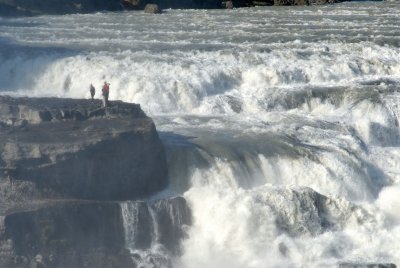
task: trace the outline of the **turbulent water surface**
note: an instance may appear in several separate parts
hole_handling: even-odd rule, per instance
[[[391,262],[400,264],[400,7],[400,2],[356,2],[329,6],[249,8],[230,10],[167,10],[164,14],[155,16],[138,12],[0,19],[0,91],[4,94],[89,98],[89,83],[94,83],[100,96],[100,86],[105,79],[111,83],[110,98],[139,103],[146,112],[153,117],[167,150],[171,185],[165,195],[182,195],[188,202],[193,214],[193,222],[182,245],[182,254],[173,257],[154,240],[151,251],[139,253],[160,255],[158,267],[170,261],[174,267],[312,267],[333,266],[343,263]],[[128,203],[123,205],[126,225],[135,220],[135,208]],[[128,236],[126,245],[135,251],[134,246]],[[127,236],[136,231],[127,227]],[[157,222],[152,226],[156,237]]]

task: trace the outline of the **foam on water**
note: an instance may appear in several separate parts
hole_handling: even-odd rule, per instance
[[[285,92],[312,86],[354,86],[361,82],[372,81],[383,77],[395,83],[400,82],[400,49],[380,47],[368,43],[351,45],[330,44],[321,48],[321,44],[302,44],[303,48],[287,50],[286,47],[265,53],[249,51],[239,51],[235,53],[227,51],[158,53],[157,57],[146,52],[136,52],[126,51],[113,53],[105,52],[94,52],[75,55],[75,51],[67,52],[71,56],[65,56],[59,52],[37,53],[33,57],[28,49],[25,53],[13,53],[11,58],[7,49],[0,55],[3,63],[0,69],[1,91],[22,91],[29,95],[48,95],[80,98],[89,96],[87,86],[92,82],[99,88],[103,80],[108,80],[111,84],[110,98],[133,102],[146,103],[145,110],[153,114],[174,112],[207,114],[211,112],[224,113],[233,113],[226,98],[232,96],[240,100],[243,112],[253,112],[266,109],[262,106],[272,96],[278,96]],[[330,46],[329,52],[322,51]]]
[[[0,69],[0,91],[21,91],[29,95],[49,95],[75,97],[88,97],[87,85],[92,82],[99,87],[106,78],[112,83],[111,98],[132,102],[146,103],[145,110],[152,114],[181,112],[201,114],[218,113],[232,113],[232,109],[225,97],[233,96],[243,103],[243,111],[253,113],[266,109],[262,105],[272,95],[280,95],[284,92],[312,86],[352,86],[370,81],[385,79],[394,83],[400,83],[400,47],[391,45],[390,40],[395,42],[400,30],[392,20],[399,17],[389,7],[374,4],[371,8],[363,6],[355,8],[348,6],[338,8],[314,7],[283,11],[274,8],[235,10],[229,13],[222,11],[169,11],[158,17],[149,17],[137,12],[120,14],[116,13],[83,15],[52,16],[24,19],[4,19],[0,25],[2,41],[8,44],[0,50],[0,58],[3,64]],[[377,20],[368,15],[379,16]],[[235,24],[236,19],[242,23]]]

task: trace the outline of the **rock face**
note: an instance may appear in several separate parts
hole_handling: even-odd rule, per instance
[[[146,5],[151,4],[158,5],[159,9],[178,8],[183,9],[187,8],[191,9],[202,8],[222,8],[222,0],[122,0],[122,5],[127,9],[140,10],[144,9]],[[249,1],[247,0],[238,0],[241,1]]]
[[[71,202],[44,203],[37,207],[25,208],[21,211],[17,211],[6,214],[3,221],[3,231],[0,237],[3,244],[10,243],[10,248],[9,252],[0,251],[0,267],[27,267],[41,264],[45,267],[84,267],[83,263],[87,263],[87,267],[103,267],[107,265],[99,263],[101,259],[112,267],[132,267],[133,263],[128,254],[124,252],[124,237],[120,212],[118,203],[88,203],[75,201]]]
[[[110,0],[106,1],[98,0],[77,0],[73,1],[67,0],[54,0],[50,1],[46,0],[0,0],[0,16],[28,15],[53,14],[83,13],[86,13],[98,11],[107,10],[112,11],[121,10],[121,6],[118,0]]]
[[[120,102],[111,102],[108,108],[101,108],[101,101],[48,98],[14,98],[0,95],[0,268],[26,268],[41,267],[64,268],[136,268],[143,258],[152,262],[159,260],[168,265],[169,258],[180,253],[180,241],[185,235],[185,228],[192,221],[185,199],[179,197],[155,201],[148,203],[137,199],[146,198],[166,187],[168,174],[164,149],[151,118],[147,117],[139,105]],[[150,249],[155,243],[168,254],[154,257]],[[134,255],[133,250],[149,252],[146,256]]]
[[[341,0],[274,0],[273,4],[276,5],[281,6],[300,5],[314,5],[331,4],[335,3],[342,2]]]
[[[251,2],[256,6],[267,6],[274,5],[274,0],[255,0]]]
[[[34,265],[53,268],[62,267],[130,268],[137,267],[138,262],[144,263],[140,256],[131,254],[126,248],[127,243],[144,252],[149,249],[153,242],[157,243],[167,251],[178,254],[180,241],[185,235],[185,226],[191,222],[190,213],[183,198],[178,197],[150,203],[129,201],[129,206],[125,206],[128,202],[120,204],[115,202],[64,201],[42,202],[31,204],[7,213],[0,220],[0,267],[7,268],[15,267],[28,268]],[[155,259],[160,256],[152,256],[150,252],[146,257]],[[124,207],[128,208],[128,212],[132,212],[136,215],[127,214]],[[153,230],[154,226],[158,226],[158,230]],[[130,234],[126,232],[130,230],[134,231]]]
[[[339,2],[343,2],[342,1],[336,0],[307,0],[308,2],[308,4],[313,5],[317,5],[332,4]]]
[[[0,170],[5,171],[11,180],[25,181],[32,182],[43,197],[55,197],[103,200],[123,200],[139,198],[162,190],[167,184],[167,170],[164,149],[159,139],[153,121],[145,115],[138,105],[119,102],[112,102],[108,109],[100,108],[100,102],[92,102],[88,100],[57,99],[45,98],[36,99],[0,97]]]
[[[186,237],[186,229],[191,223],[191,214],[184,198],[180,197],[165,199],[150,203],[142,202],[134,202],[130,201],[121,203],[121,207],[124,221],[125,237],[126,247],[135,253],[134,261],[139,266],[149,262],[149,267],[169,267],[170,256],[178,256],[182,253],[180,243],[182,239]],[[158,250],[152,250],[155,246]],[[157,264],[151,264],[153,260]]]
[[[342,263],[338,264],[338,266],[340,268],[395,268],[397,267],[396,264],[390,263]]]

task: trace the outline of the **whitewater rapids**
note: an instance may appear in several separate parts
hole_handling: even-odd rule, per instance
[[[138,103],[154,119],[167,150],[170,186],[162,195],[182,195],[188,202],[193,214],[193,223],[187,231],[188,236],[182,243],[182,255],[171,256],[155,242],[151,251],[139,254],[159,254],[175,267],[192,268],[209,267],[249,268],[270,267],[332,267],[345,263],[400,263],[400,2],[347,3],[329,6],[289,7],[264,7],[227,10],[168,10],[158,16],[135,12],[33,17],[27,18],[0,18],[0,90],[1,94],[89,98],[89,83],[95,84],[98,96],[104,79],[111,83],[110,99]],[[134,215],[134,208],[124,204],[125,215]],[[135,219],[125,219],[126,225]]]

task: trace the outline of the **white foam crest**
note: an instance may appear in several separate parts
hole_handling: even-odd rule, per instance
[[[242,191],[237,189],[232,192],[232,188],[199,187],[191,190],[184,195],[191,204],[193,214],[194,222],[189,235],[189,239],[184,241],[184,254],[180,261],[182,267],[259,267],[261,259],[260,255],[265,251],[265,246],[273,242],[272,239],[277,231],[275,225],[273,217],[268,206],[252,206],[252,197],[247,195]]]
[[[250,190],[207,183],[192,188],[184,194],[192,209],[194,222],[189,232],[189,238],[183,242],[184,254],[178,262],[176,267],[186,267],[190,268],[203,267],[265,267],[266,263],[271,267],[297,267],[304,266],[308,267],[335,266],[342,261],[366,262],[371,261],[397,261],[396,253],[386,241],[391,241],[398,247],[396,240],[397,236],[393,238],[384,226],[384,219],[378,211],[372,209],[371,211],[356,207],[344,199],[328,199],[325,205],[315,200],[315,196],[311,190],[294,189],[285,187],[281,188],[266,186]],[[336,231],[323,231],[324,226],[322,217],[326,217],[333,223],[338,224]],[[319,205],[327,210],[323,212],[312,211]],[[295,236],[282,232],[282,228],[288,228],[287,232],[295,232]],[[219,174],[215,174],[214,179],[219,181]],[[366,243],[372,239],[374,243]],[[194,176],[203,176],[199,173]],[[367,254],[368,250],[374,253]],[[199,179],[204,182],[209,180]]]
[[[382,169],[392,182],[393,183],[383,188],[380,193],[375,203],[388,217],[391,222],[391,225],[398,226],[400,223],[400,217],[399,213],[400,209],[400,198],[399,200],[400,192],[400,149],[397,147],[377,147],[375,146],[371,148],[371,152],[370,157],[373,162]]]
[[[400,194],[400,185],[398,182],[397,184],[390,186],[384,188],[380,193],[378,200],[376,201],[378,206],[391,218],[394,224],[399,225],[400,223],[400,216],[398,212],[400,211],[400,202],[399,198]]]
[[[400,63],[399,58],[400,54],[400,50],[385,47],[381,47],[367,43],[353,44],[325,44],[318,47],[313,45],[306,50],[299,50],[293,49],[289,51],[281,52],[271,52],[262,64],[255,65],[242,73],[242,78],[241,91],[245,95],[251,95],[258,96],[258,99],[267,98],[271,92],[269,89],[283,86],[285,88],[289,87],[293,84],[299,85],[326,86],[352,85],[360,81],[366,80],[366,81],[387,76],[393,76],[395,80],[400,80]]]
[[[377,100],[376,96],[365,97],[361,100],[357,97],[351,97],[355,93],[350,89],[346,89],[347,91],[339,103],[332,98],[334,100],[322,100],[321,98],[315,97],[308,99],[301,105],[291,111],[291,113],[307,117],[312,116],[314,120],[318,120],[331,122],[345,126],[353,127],[356,131],[356,134],[368,145],[393,146],[400,143],[400,132],[398,126],[400,111],[397,101],[399,97],[398,94],[391,94],[387,96],[383,93]],[[380,87],[384,90],[386,86]],[[372,89],[364,89],[366,91]],[[331,93],[333,97],[335,93]]]
[[[280,49],[265,53],[247,51],[235,52],[218,51],[210,52],[183,52],[168,54],[159,53],[155,55],[145,52],[135,52],[125,51],[112,53],[99,52],[74,56],[72,51],[65,56],[59,53],[51,53],[47,55],[38,54],[32,58],[25,54],[5,60],[0,69],[1,91],[24,91],[28,94],[37,96],[50,95],[80,98],[89,96],[87,88],[90,83],[94,83],[99,88],[105,79],[111,83],[110,98],[141,103],[146,111],[152,114],[181,112],[206,114],[215,113],[233,113],[231,108],[224,96],[235,96],[243,105],[243,112],[254,112],[265,109],[261,104],[273,94],[277,95],[281,91],[293,90],[307,86],[353,85],[359,82],[384,76],[400,81],[400,50],[389,47],[380,47],[365,43],[366,48],[358,44],[326,44],[325,48],[311,44],[308,48],[285,50]]]
[[[137,266],[147,268],[161,267],[165,268],[169,267],[170,257],[169,252],[163,245],[159,243],[159,229],[157,220],[154,212],[149,205],[150,224],[152,224],[151,244],[149,248],[144,250],[140,249],[136,244],[136,241],[140,235],[138,225],[139,227],[140,203],[127,201],[120,203],[125,237],[125,246],[130,252],[132,260]]]
[[[126,248],[135,248],[135,236],[136,238],[138,232],[137,228],[139,219],[138,220],[139,212],[139,208],[137,204],[130,202],[122,202],[120,204],[123,222],[125,238],[125,244]]]
[[[306,119],[304,117],[278,113],[270,113],[268,118],[263,118],[269,123],[251,118],[245,118],[246,122],[234,117],[222,117],[202,118],[178,117],[173,124],[158,123],[159,128],[165,131],[176,131],[185,135],[202,136],[200,141],[192,141],[206,152],[208,157],[218,157],[212,161],[207,158],[211,166],[205,170],[197,170],[203,175],[193,178],[201,178],[214,183],[218,182],[226,186],[237,185],[246,188],[265,183],[288,186],[292,185],[310,187],[325,195],[341,196],[353,201],[370,201],[376,198],[382,186],[391,182],[390,178],[379,170],[387,170],[388,166],[375,167],[375,159],[370,157],[366,144],[352,127],[337,122],[332,118],[333,123],[315,120],[312,116]],[[222,142],[214,133],[226,133]],[[196,126],[195,129],[187,129],[187,126]],[[190,163],[189,166],[196,166],[196,163]]]
[[[345,197],[351,200],[369,200],[373,199],[376,192],[376,187],[370,178],[366,178],[364,173],[360,173],[362,167],[355,167],[350,163],[345,162],[345,160],[341,161],[340,156],[334,158],[330,155],[320,154],[317,162],[306,158],[292,159],[272,158],[268,159],[260,155],[260,161],[262,164],[262,168],[268,182],[275,185],[285,185],[308,186],[324,194]]]
[[[209,95],[213,95],[224,92],[236,79],[229,74],[229,69],[215,68],[210,64],[180,61],[176,63],[162,62],[147,60],[140,62],[129,56],[120,55],[118,59],[108,55],[98,54],[86,56],[73,56],[60,59],[48,57],[29,59],[14,59],[6,62],[0,69],[4,83],[3,91],[12,91],[15,87],[29,95],[40,96],[57,96],[81,98],[89,98],[88,85],[92,82],[97,88],[97,96],[99,96],[100,87],[104,80],[111,82],[110,100],[118,99],[130,102],[142,103],[145,110],[152,113],[171,112],[184,112],[191,111],[200,106],[201,101]],[[15,77],[6,76],[10,73],[16,73]]]

